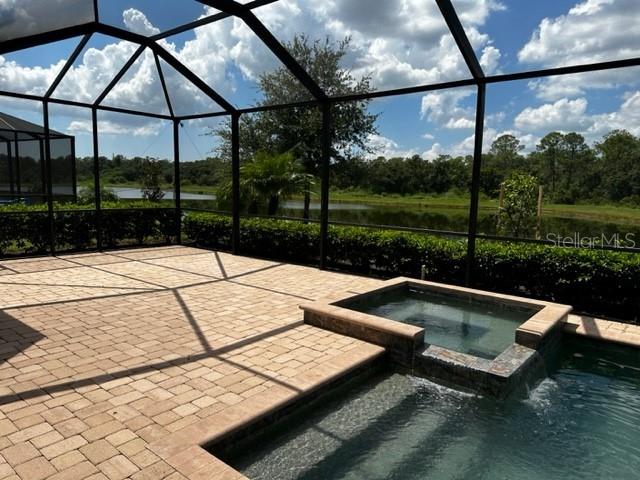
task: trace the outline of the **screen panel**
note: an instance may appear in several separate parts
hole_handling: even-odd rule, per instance
[[[91,22],[95,20],[94,4],[92,0],[57,0],[53,1],[31,0],[21,0],[17,2],[0,2],[0,22],[2,26],[0,30],[0,42],[38,34]]]

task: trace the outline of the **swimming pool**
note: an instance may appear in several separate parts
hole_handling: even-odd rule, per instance
[[[405,373],[391,370],[380,371],[348,385],[225,452],[212,452],[250,478],[276,480],[299,479],[523,479],[573,479],[636,478],[640,468],[640,360],[637,352],[582,341],[566,340],[556,362],[550,366],[549,376],[530,392],[503,401],[460,392]]]

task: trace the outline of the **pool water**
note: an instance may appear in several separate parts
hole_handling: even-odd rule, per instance
[[[362,382],[345,386],[342,392],[319,401],[230,452],[213,452],[253,480],[334,479],[364,480],[389,479],[409,480],[548,479],[576,480],[637,478],[640,471],[640,375],[638,354],[599,349],[590,345],[572,343],[564,348],[557,368],[529,394],[502,402],[456,391],[409,375],[395,372],[377,372]]]
[[[418,326],[425,329],[425,342],[456,351],[492,360],[515,342],[515,330],[523,323],[536,313],[536,309],[504,305],[494,302],[468,299],[464,297],[438,293],[420,289],[408,288],[398,288],[360,299],[341,301],[340,306],[365,313]]]

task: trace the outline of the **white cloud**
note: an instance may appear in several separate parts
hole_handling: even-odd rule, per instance
[[[636,135],[640,135],[640,91],[626,93],[623,103],[618,110],[614,112],[602,114],[597,114],[590,117],[590,125],[587,131],[588,136],[594,138],[598,138],[614,129],[625,129]]]
[[[544,18],[529,40],[518,53],[518,58],[521,63],[533,66],[552,67],[583,64],[636,57],[640,56],[640,30],[636,27],[640,21],[640,11],[637,0],[584,0],[573,7],[566,14],[553,18]],[[587,90],[592,88],[605,89],[621,85],[637,85],[639,81],[637,69],[626,69],[553,77],[533,82],[531,86],[539,98],[550,102],[564,97],[576,97],[583,96]]]
[[[486,73],[492,73],[498,70],[499,63],[501,56],[501,51],[492,45],[488,45],[488,46],[484,48],[479,61],[483,69]]]
[[[591,114],[588,111],[588,101],[584,98],[570,100],[566,98],[559,100],[554,103],[544,104],[536,108],[526,108],[516,117],[515,126],[530,135],[543,135],[551,131],[559,131],[564,132],[575,131],[584,135],[588,142],[593,142],[598,140],[604,135],[614,129],[626,129],[636,135],[640,135],[640,90],[626,93],[618,109],[611,112]]]
[[[58,73],[64,65],[65,61],[61,60],[46,67],[37,66],[33,67],[22,66],[15,61],[8,60],[4,57],[0,56],[0,86],[6,90],[36,95],[42,95],[46,92]]]
[[[153,26],[144,13],[133,8],[129,8],[123,12],[123,20],[126,28],[136,33],[148,36],[151,36],[160,33],[160,29]]]
[[[475,127],[475,121],[470,118],[466,118],[462,118],[452,119],[454,118],[449,119],[445,125],[446,128],[453,129],[470,129]]]
[[[122,135],[145,136],[157,135],[162,129],[162,125],[157,122],[144,124],[136,126],[131,126],[112,120],[98,121],[98,130],[101,135]],[[75,135],[80,134],[92,134],[92,126],[91,122],[80,120],[72,120],[66,130],[67,133]]]
[[[324,38],[328,33],[335,39],[341,39],[348,35],[352,38],[351,49],[347,59],[354,74],[371,76],[373,85],[379,89],[409,86],[470,77],[469,72],[435,3],[422,0],[401,0],[395,3],[384,0],[330,0],[312,3],[308,0],[283,0],[256,10],[256,15],[282,40],[290,40],[296,32],[304,32],[312,38]],[[483,56],[488,68],[494,68],[500,53],[495,47],[489,45],[489,37],[478,32],[477,28],[485,22],[491,11],[501,8],[499,4],[491,0],[461,1],[458,10],[464,17],[470,41]]]
[[[544,18],[529,41],[518,53],[519,62],[538,64],[546,66],[556,66],[635,57],[640,55],[639,37],[637,26],[640,16],[637,0],[586,0],[571,8],[567,14],[554,18]]]
[[[378,134],[371,134],[368,138],[367,143],[374,151],[366,157],[370,159],[375,158],[379,156],[383,156],[387,158],[399,157],[406,158],[410,157],[419,153],[414,149],[402,149],[398,143],[393,140]]]
[[[427,160],[433,160],[437,158],[441,155],[447,154],[450,152],[445,151],[441,144],[436,142],[431,146],[429,150],[425,151],[422,155],[423,158]]]
[[[519,129],[527,131],[571,131],[580,130],[585,127],[586,117],[586,112],[588,103],[585,98],[579,98],[572,101],[566,98],[557,101],[552,104],[545,104],[535,108],[531,107],[527,107],[516,116],[514,124]]]
[[[432,122],[446,127],[452,129],[469,128],[473,128],[475,124],[475,108],[459,105],[467,98],[475,94],[475,90],[466,88],[464,89],[447,90],[435,92],[431,92],[422,97],[420,114],[421,118],[425,118]]]

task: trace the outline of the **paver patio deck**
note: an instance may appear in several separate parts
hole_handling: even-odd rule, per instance
[[[185,247],[156,248],[33,259],[0,261],[0,479],[160,479],[237,478],[236,474],[196,445],[208,438],[295,396],[381,353],[380,347],[303,324],[299,303],[350,290],[355,292],[374,287],[380,281],[371,279]]]

